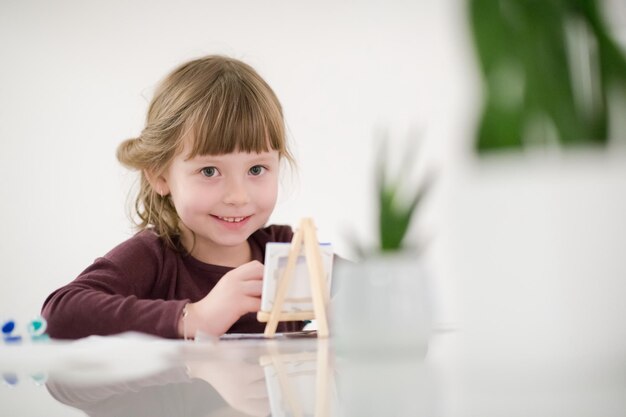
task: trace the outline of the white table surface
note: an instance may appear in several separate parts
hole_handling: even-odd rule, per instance
[[[68,343],[0,345],[0,370],[5,381],[0,387],[0,416],[238,416],[242,415],[363,416],[595,416],[626,416],[626,354],[609,349],[577,351],[544,347],[538,342],[534,350],[506,335],[491,335],[457,330],[437,333],[431,338],[427,351],[387,352],[365,355],[334,351],[331,339],[234,340],[198,343],[157,339],[134,334],[103,338],[94,337]]]

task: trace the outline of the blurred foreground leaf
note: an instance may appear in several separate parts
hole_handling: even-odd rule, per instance
[[[564,145],[606,145],[609,138],[610,99],[612,91],[626,92],[626,58],[607,28],[596,0],[469,0],[471,27],[483,77],[484,97],[483,110],[477,132],[475,146],[479,152],[502,149],[520,148],[529,144],[543,145],[557,143]]]

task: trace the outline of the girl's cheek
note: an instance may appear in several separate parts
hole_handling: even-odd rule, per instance
[[[275,205],[277,199],[278,193],[278,187],[273,187],[275,188],[267,189],[262,193],[261,192],[259,198],[263,205],[267,206],[271,206]]]
[[[205,211],[214,205],[215,203],[214,199],[209,196],[205,194],[198,194],[196,198],[191,202],[190,206],[196,211]]]
[[[201,190],[197,189],[192,189],[188,189],[184,199],[185,200],[180,202],[179,206],[177,206],[177,210],[186,214],[192,214],[200,211],[204,211],[212,205],[212,201],[211,194]]]

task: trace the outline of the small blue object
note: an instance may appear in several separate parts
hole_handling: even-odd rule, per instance
[[[30,337],[33,342],[49,341],[49,336],[46,332],[47,328],[47,321],[41,316],[37,316],[29,322],[27,326],[27,331]],[[13,333],[16,328],[16,322],[13,320],[7,320],[2,326],[2,339],[7,343],[16,343],[21,342],[23,336]]]
[[[3,324],[2,328],[3,340],[7,343],[14,343],[22,341],[20,340],[22,339],[20,335],[16,335],[12,334],[16,326],[16,325],[14,320],[9,320]]]
[[[13,320],[9,320],[3,324],[2,329],[2,333],[5,335],[9,335],[12,333],[15,328],[15,321]]]
[[[19,335],[5,335],[4,337],[4,341],[7,343],[17,343],[21,341],[22,339],[23,338]]]
[[[12,372],[7,372],[2,374],[2,376],[6,384],[12,387],[13,387],[17,385],[19,380],[17,374],[16,374]]]
[[[33,341],[49,340],[49,336],[45,333],[47,328],[47,321],[41,316],[37,316],[29,322],[27,330]]]

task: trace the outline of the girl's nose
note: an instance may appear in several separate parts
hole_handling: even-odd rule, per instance
[[[249,203],[249,194],[246,186],[243,181],[237,180],[232,180],[228,183],[223,199],[224,203],[230,205],[243,205]]]

